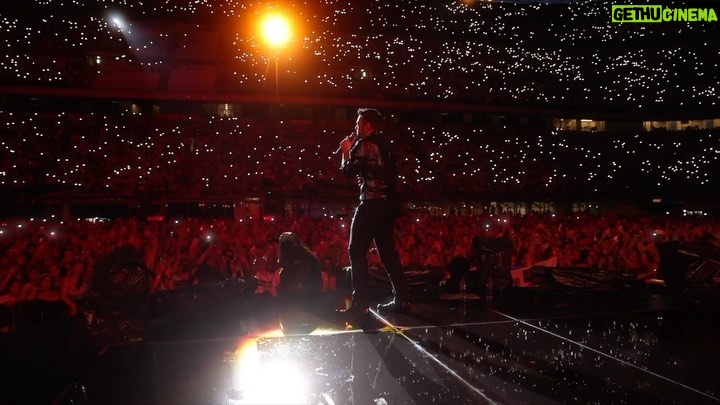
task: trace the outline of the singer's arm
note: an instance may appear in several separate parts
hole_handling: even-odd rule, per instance
[[[340,167],[342,171],[342,169],[350,159],[350,155],[352,146],[354,140],[352,136],[348,136],[342,140],[339,147],[339,151],[341,152],[341,163]]]
[[[361,139],[356,142],[354,142],[348,154],[348,158],[343,155],[343,161],[341,167],[341,172],[348,178],[352,178],[366,175],[369,165],[370,154],[372,153],[372,147],[368,145]]]

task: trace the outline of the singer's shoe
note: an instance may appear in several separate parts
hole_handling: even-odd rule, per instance
[[[342,308],[336,309],[336,312],[350,316],[360,316],[369,315],[369,308],[367,307],[362,307],[353,305],[347,308]]]
[[[337,309],[336,312],[341,313],[346,325],[353,329],[359,329],[368,334],[373,334],[378,332],[380,326],[378,322],[370,312],[368,307],[352,306],[345,309]]]
[[[402,301],[394,300],[385,304],[379,304],[377,307],[378,312],[381,314],[397,313],[402,314],[411,314],[411,304],[406,301]]]

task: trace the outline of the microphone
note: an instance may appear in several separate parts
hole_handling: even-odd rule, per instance
[[[355,131],[354,133],[353,131],[347,138],[351,140],[351,143],[355,141],[356,135]],[[335,154],[340,153],[342,149],[340,145],[334,153]]]

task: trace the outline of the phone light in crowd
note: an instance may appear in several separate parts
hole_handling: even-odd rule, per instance
[[[109,218],[97,217],[93,217],[91,218],[85,218],[85,220],[91,223],[98,223],[105,222],[109,221]],[[76,220],[80,221],[81,219],[79,218]]]
[[[209,231],[205,231],[207,232],[204,232],[203,237],[202,239],[207,243],[211,243],[215,241],[215,234]]]

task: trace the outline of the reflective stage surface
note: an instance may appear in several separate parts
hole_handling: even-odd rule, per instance
[[[412,315],[389,315],[386,319],[398,328],[387,327],[379,321],[365,332],[344,327],[343,320],[329,310],[308,314],[296,309],[282,312],[283,330],[277,321],[277,312],[255,310],[221,317],[199,325],[186,318],[147,324],[144,340],[102,348],[94,355],[78,353],[61,360],[75,363],[75,368],[58,368],[48,379],[61,374],[69,384],[62,399],[85,398],[91,403],[217,404],[481,404],[596,403],[691,404],[720,402],[719,367],[720,322],[715,308],[695,305],[665,296],[648,294],[552,294],[539,291],[515,291],[511,295],[499,296],[495,302],[439,300],[416,303]],[[9,399],[19,399],[28,392],[22,391]]]

